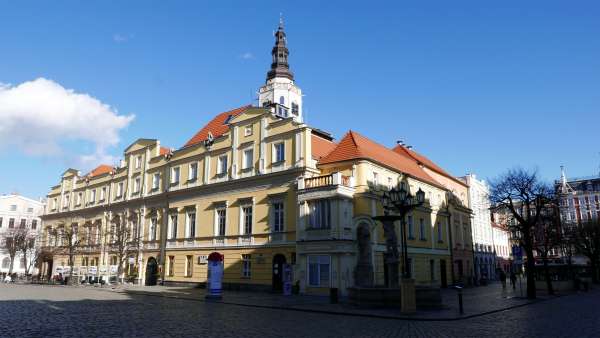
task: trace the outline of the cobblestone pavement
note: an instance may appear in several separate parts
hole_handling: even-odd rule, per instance
[[[128,294],[81,287],[18,285],[0,285],[0,337],[395,337],[399,336],[426,337],[600,337],[600,292],[596,291],[556,298],[501,312],[469,319],[450,321],[419,321],[371,318],[248,307],[170,298]]]

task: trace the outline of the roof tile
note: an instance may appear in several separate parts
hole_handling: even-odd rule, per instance
[[[212,135],[215,139],[216,138],[224,134],[229,130],[229,126],[225,123],[230,119],[230,116],[234,117],[242,113],[251,107],[251,105],[248,105],[228,111],[219,114],[215,117],[195,134],[184,146],[185,147],[191,146],[202,142],[207,139],[209,131]]]

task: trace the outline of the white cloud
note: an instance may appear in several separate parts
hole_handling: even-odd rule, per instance
[[[240,58],[247,60],[250,59],[254,59],[254,55],[250,52],[245,52],[244,54],[240,55]]]
[[[43,78],[37,79],[14,86],[0,83],[0,151],[16,149],[30,156],[45,156],[71,158],[77,155],[71,154],[62,146],[65,142],[72,141],[88,143],[93,145],[94,149],[92,153],[76,157],[75,164],[81,165],[81,169],[86,170],[102,162],[109,164],[114,163],[116,159],[107,153],[107,148],[117,145],[119,141],[119,132],[130,124],[134,117],[133,115],[119,115],[115,109],[93,97],[86,94],[77,93],[71,89],[66,89],[54,81]]]

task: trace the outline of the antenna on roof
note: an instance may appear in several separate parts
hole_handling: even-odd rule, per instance
[[[406,147],[407,149],[411,149],[414,147],[410,145],[407,145]]]
[[[402,145],[400,146],[404,145],[404,141],[402,140],[398,140],[396,141],[397,145]]]

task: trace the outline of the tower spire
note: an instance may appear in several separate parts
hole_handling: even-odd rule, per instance
[[[284,27],[283,18],[280,12],[280,17],[278,29],[275,35],[275,44],[272,50],[272,61],[271,68],[267,74],[267,81],[277,77],[287,78],[293,81],[293,73],[289,69],[288,59],[289,51],[287,47],[287,42],[286,35],[284,31]]]

